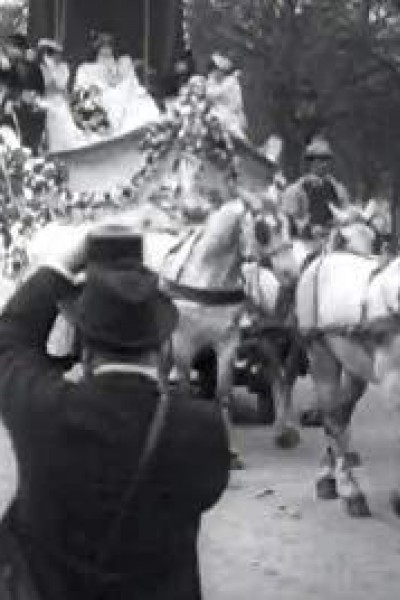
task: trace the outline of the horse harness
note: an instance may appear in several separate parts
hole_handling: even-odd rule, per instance
[[[229,306],[242,303],[245,299],[245,294],[242,288],[237,288],[225,290],[216,288],[212,289],[201,288],[180,283],[185,267],[191,259],[196,248],[203,235],[203,228],[196,229],[191,227],[186,235],[181,238],[167,253],[167,258],[177,254],[184,246],[187,242],[188,246],[186,255],[177,272],[176,281],[163,277],[160,284],[163,291],[167,293],[172,299],[184,300],[206,306]]]

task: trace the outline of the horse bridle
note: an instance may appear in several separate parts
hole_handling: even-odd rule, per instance
[[[276,256],[293,248],[293,241],[286,240],[272,248],[268,249],[267,246],[269,245],[271,238],[271,228],[263,219],[265,215],[262,210],[255,210],[253,206],[242,199],[244,210],[243,223],[247,215],[250,215],[253,221],[252,224],[254,237],[257,244],[263,249],[261,262],[259,256],[256,255],[244,254],[242,258],[242,262],[253,262],[260,263],[265,266],[266,262]],[[279,222],[278,216],[271,211],[276,220]],[[244,235],[244,226],[241,230],[241,235]],[[283,227],[282,221],[278,226]]]

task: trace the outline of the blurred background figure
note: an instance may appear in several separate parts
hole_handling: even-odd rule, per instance
[[[268,201],[273,203],[278,206],[281,204],[283,193],[287,183],[282,168],[283,140],[278,136],[272,133],[259,148],[259,151],[266,160],[267,178],[270,183],[267,186],[265,190],[265,199]]]
[[[30,49],[25,37],[21,34],[16,34],[1,42],[0,55],[2,74],[2,115],[3,123],[7,122],[13,130],[19,145],[30,148],[34,154],[38,153],[41,147],[43,137],[45,114],[41,104],[41,98],[44,93],[44,79],[34,51]]]
[[[214,53],[211,57],[207,79],[207,94],[212,106],[211,111],[231,133],[240,137],[247,137],[247,120],[245,114],[242,95],[242,89],[240,79],[240,70],[236,69],[230,59],[218,53]]]

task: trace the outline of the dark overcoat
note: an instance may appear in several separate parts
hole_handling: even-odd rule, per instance
[[[174,394],[156,455],[135,499],[124,517],[117,541],[104,568],[97,569],[97,557],[137,464],[159,396],[156,382],[143,374],[124,373],[104,374],[74,382],[68,381],[46,355],[46,341],[57,311],[57,302],[68,290],[69,284],[65,278],[49,268],[42,268],[18,290],[8,303],[0,320],[0,409],[3,420],[11,435],[19,468],[19,487],[16,499],[8,517],[14,530],[23,542],[25,551],[45,600],[133,600],[198,600],[200,596],[197,543],[201,514],[216,502],[227,484],[229,465],[228,443],[220,412],[215,404]]]

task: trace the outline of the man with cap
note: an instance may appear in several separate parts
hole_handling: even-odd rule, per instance
[[[207,81],[207,95],[212,107],[211,111],[221,122],[227,129],[231,133],[239,137],[246,137],[247,123],[244,109],[241,84],[240,79],[240,71],[234,68],[232,61],[227,57],[215,51],[211,56]]]
[[[304,157],[307,169],[307,173],[295,182],[287,187],[282,198],[282,206],[285,212],[293,218],[295,228],[299,234],[313,237],[325,233],[331,222],[333,217],[330,207],[331,205],[343,208],[349,205],[349,195],[344,185],[337,180],[332,174],[333,153],[329,143],[324,137],[315,137],[306,148]]]
[[[141,265],[136,256],[129,256],[127,243],[118,254],[110,236],[109,253],[92,250],[101,235],[71,228],[70,235],[62,238],[70,243],[47,248],[47,260],[35,268],[4,308],[0,322],[0,412],[13,441],[19,468],[19,490],[6,518],[7,531],[22,545],[35,583],[43,600],[133,600],[199,600],[201,596],[196,545],[202,513],[216,502],[227,484],[229,465],[228,442],[219,409],[213,403],[196,400],[166,386],[170,336],[177,322],[178,314],[170,299],[159,291],[156,276]],[[46,355],[46,340],[60,304],[79,332],[83,372],[82,379],[67,379]],[[85,283],[77,286],[75,276],[85,267]],[[8,568],[8,580],[13,584],[13,569]]]

